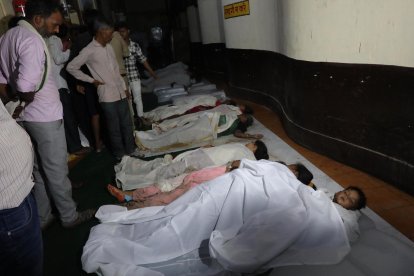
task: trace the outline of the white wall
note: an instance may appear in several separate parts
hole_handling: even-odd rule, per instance
[[[274,30],[277,29],[278,23],[275,14],[277,2],[274,0],[257,0],[259,1],[250,0],[250,15],[243,16],[226,19],[224,21],[224,29],[226,48],[251,49],[256,49],[272,51],[278,51],[276,34]],[[224,6],[239,1],[229,0],[222,0],[222,5]]]
[[[378,64],[414,67],[414,1],[409,0],[270,0],[250,0],[250,15],[224,20],[225,41],[228,48],[268,50],[277,52],[296,59],[312,61],[318,61]],[[239,2],[236,0],[222,0],[222,6],[232,3]]]
[[[220,0],[198,0],[198,7],[200,20],[201,34],[203,44],[220,43],[225,43],[224,37],[223,24],[223,14]]]

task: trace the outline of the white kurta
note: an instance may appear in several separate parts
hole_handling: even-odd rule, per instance
[[[173,259],[199,248],[204,241],[209,241],[210,255],[218,261],[224,269],[239,272],[248,273],[279,266],[297,264],[329,264],[338,263],[349,252],[350,248],[342,221],[331,200],[322,192],[315,191],[300,183],[286,166],[272,162],[243,160],[239,169],[194,188],[167,206],[152,207],[129,211],[119,206],[104,206],[99,209],[96,216],[103,222],[92,229],[89,238],[84,248],[82,258],[83,269],[88,272],[99,272],[105,275],[160,275],[155,265],[150,269],[143,266]]]

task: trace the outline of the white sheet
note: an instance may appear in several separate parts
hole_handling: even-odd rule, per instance
[[[197,106],[205,106],[214,107],[216,103],[217,99],[216,97],[208,95],[201,95],[197,96],[181,96],[173,99],[173,105],[160,106],[150,111],[144,113],[143,117],[153,122],[157,122],[176,115],[181,115],[193,108]]]
[[[82,257],[83,268],[88,272],[99,272],[105,275],[160,275],[156,272],[152,273],[145,265],[169,260],[186,254],[200,247],[203,241],[209,239],[210,254],[226,269],[242,272],[252,272],[262,269],[290,264],[328,264],[337,263],[349,252],[350,248],[341,219],[332,202],[323,192],[316,192],[300,183],[284,165],[267,161],[243,161],[240,169],[194,188],[172,203],[164,207],[154,207],[131,211],[127,211],[120,207],[101,207],[96,215],[103,223],[93,228],[84,249]]]
[[[227,130],[237,119],[241,112],[238,107],[229,105],[220,105],[212,109],[185,115],[176,118],[165,120],[158,124],[154,124],[152,130],[144,131],[135,131],[135,141],[138,147],[142,149],[144,148],[153,151],[158,151],[172,149],[185,145],[190,145],[201,142],[211,141],[217,138],[217,134]],[[226,122],[219,126],[219,120],[222,115],[226,116]]]
[[[141,81],[143,91],[152,91],[158,87],[168,86],[172,84],[176,84],[185,86],[189,86],[191,82],[189,74],[187,71],[188,66],[180,62],[176,62],[178,63],[171,64],[166,67],[155,71],[159,79],[155,79],[152,77]]]
[[[114,167],[116,174],[116,182],[118,186],[124,190],[131,190],[144,187],[155,184],[164,192],[171,191],[168,182],[159,183],[160,180],[167,179],[186,172],[189,167],[193,170],[197,170],[211,166],[220,166],[225,165],[231,161],[245,159],[255,160],[254,154],[245,146],[246,143],[230,143],[217,146],[198,149],[184,152],[178,155],[173,159],[167,155],[163,158],[157,158],[150,161],[146,161],[124,155],[122,161]],[[166,170],[162,173],[159,171],[164,169],[167,164],[183,161],[182,165]]]

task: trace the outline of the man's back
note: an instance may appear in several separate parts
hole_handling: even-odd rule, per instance
[[[0,38],[0,83],[9,83],[13,90],[21,92],[34,92],[41,83],[47,62],[46,61],[46,55],[47,49],[39,34],[37,34],[25,27],[18,26],[11,29]],[[22,119],[26,121],[43,122],[47,122],[62,119],[62,108],[56,84],[49,67],[45,81],[42,87],[36,94],[33,101],[25,109],[24,115]]]

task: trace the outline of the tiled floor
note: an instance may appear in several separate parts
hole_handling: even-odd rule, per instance
[[[249,104],[254,110],[254,116],[264,125],[311,162],[339,184],[345,187],[351,185],[358,186],[363,189],[367,196],[368,200],[368,207],[370,208],[389,223],[414,242],[414,197],[395,188],[391,185],[381,180],[361,171],[335,161],[329,158],[309,150],[297,144],[289,138],[283,128],[278,115],[266,107],[248,102],[244,102]]]

